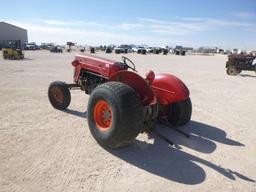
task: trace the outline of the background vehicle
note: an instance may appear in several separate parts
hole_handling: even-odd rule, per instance
[[[77,49],[81,52],[85,52],[85,48],[87,47],[80,45],[76,47],[78,48]]]
[[[154,47],[153,52],[155,54],[160,54],[162,52],[162,48],[160,47]]]
[[[147,47],[146,49],[147,53],[153,53],[154,48],[152,47]]]
[[[132,51],[132,46],[128,45],[119,45],[121,46],[119,47],[124,49],[124,53],[131,53]]]
[[[162,48],[162,51],[164,55],[167,55],[169,51],[167,48]]]
[[[15,41],[14,43],[12,42],[8,43],[10,44],[2,48],[2,50],[3,58],[6,59],[17,60],[24,59],[24,53],[22,52],[21,45],[20,41]]]
[[[67,84],[58,80],[50,84],[48,91],[49,100],[53,107],[59,110],[64,110],[69,106],[71,99],[70,89],[80,89],[90,96],[87,108],[87,121],[91,132],[93,136],[100,145],[106,148],[118,148],[128,145],[139,133],[153,129],[156,121],[164,121],[176,126],[183,125],[190,121],[192,109],[191,101],[189,95],[189,90],[183,82],[175,76],[168,74],[155,75],[153,71],[148,72],[145,79],[136,73],[136,69],[135,64],[126,57],[122,57],[123,62],[119,62],[90,55],[77,55],[72,63],[75,68],[73,84]]]
[[[50,50],[54,45],[55,47],[54,43],[43,43],[38,47],[41,49]]]
[[[23,49],[26,50],[38,50],[41,48],[34,43],[28,43],[24,45]]]
[[[186,52],[185,48],[184,50],[182,46],[176,46],[173,51],[174,51],[175,56],[176,55],[180,55],[185,56]]]
[[[96,48],[94,47],[90,47],[90,53],[94,54],[96,50]]]
[[[50,48],[50,52],[57,53],[63,53],[62,47],[60,46],[53,46]]]
[[[123,53],[127,53],[127,50],[126,50],[123,48],[119,46],[114,48],[114,52],[117,54]],[[125,52],[125,51],[126,51],[126,52]]]
[[[108,46],[108,48],[107,46],[105,52],[108,53],[112,53],[112,47]]]
[[[138,49],[137,46],[132,46],[132,52],[137,52]]]
[[[141,46],[140,46],[138,47],[137,48],[137,53],[140,54],[146,54],[146,48]]]
[[[243,70],[248,71],[255,71],[256,73],[256,64],[254,63],[253,63],[256,57],[256,56],[249,54],[232,54],[228,56],[228,60],[226,63],[226,71],[228,75],[237,75],[243,71]]]

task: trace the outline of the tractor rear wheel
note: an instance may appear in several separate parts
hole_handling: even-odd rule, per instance
[[[190,121],[192,112],[192,106],[190,98],[187,99],[183,101],[177,102],[170,105],[169,108],[168,119],[169,123],[175,126],[180,126],[184,125]]]
[[[233,66],[229,66],[231,67],[228,67],[226,71],[228,75],[236,76],[237,75],[242,72],[240,71],[242,70],[239,70],[235,67]]]
[[[67,108],[69,105],[71,100],[71,96],[70,91],[67,84],[64,82],[58,81],[54,81],[56,82],[51,83],[48,89],[48,97],[50,102],[53,107],[59,110],[63,110]]]
[[[126,146],[134,140],[143,128],[143,107],[140,100],[133,89],[129,86],[123,83],[119,82],[107,82],[96,87],[91,94],[88,104],[87,113],[88,111],[88,124],[91,132],[93,136],[96,140],[102,147],[107,148],[113,149]]]

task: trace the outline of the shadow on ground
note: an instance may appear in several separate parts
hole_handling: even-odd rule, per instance
[[[256,78],[256,76],[254,75],[245,74],[241,74],[238,76],[247,77]]]
[[[162,132],[166,135],[173,139],[174,142],[181,145],[186,146],[197,151],[205,153],[209,153],[213,152],[216,148],[216,146],[215,142],[233,146],[243,146],[245,145],[237,141],[227,138],[227,136],[226,132],[219,128],[209,125],[194,121],[190,121],[186,126],[180,127],[180,130],[184,131],[190,135],[190,138],[188,139],[177,133],[173,131],[170,132],[170,129],[162,129]],[[162,128],[159,125],[158,128]]]
[[[136,140],[128,147],[116,150],[107,150],[112,154],[125,161],[139,168],[164,178],[180,183],[192,185],[201,183],[206,179],[206,174],[204,170],[200,165],[206,166],[218,172],[229,179],[234,180],[238,177],[246,181],[255,182],[254,180],[243,175],[235,171],[216,165],[211,162],[185,152],[182,149],[182,145],[202,153],[209,154],[215,151],[217,146],[216,143],[219,143],[232,146],[242,147],[244,144],[228,138],[226,132],[219,128],[209,125],[194,121],[192,121],[185,126],[179,128],[191,135],[189,139],[178,133],[172,129],[159,125],[157,125],[156,129],[175,143],[175,147],[169,146],[167,143],[152,132],[147,136],[153,140],[153,144]],[[87,112],[80,112],[75,110],[67,109],[64,112],[80,117],[85,118],[87,117]]]
[[[153,144],[148,143],[137,140],[126,148],[115,150],[109,150],[110,153],[135,166],[158,176],[180,183],[192,185],[201,183],[206,179],[206,174],[204,170],[200,165],[206,166],[218,172],[229,179],[234,180],[238,177],[241,179],[251,182],[255,182],[255,181],[235,171],[216,165],[211,162],[185,152],[178,148],[169,146],[167,143],[152,133],[148,136],[154,140]],[[215,142],[233,146],[245,146],[241,143],[227,138],[225,132],[218,128],[208,125],[193,121],[191,121],[187,126],[181,127],[187,130],[192,136],[188,139],[183,136],[166,128],[157,127],[158,130],[172,140],[178,146],[182,145],[204,153],[212,153],[216,148]],[[168,135],[164,133],[167,129],[170,133]]]

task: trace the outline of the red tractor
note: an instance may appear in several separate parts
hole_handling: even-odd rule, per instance
[[[118,62],[96,56],[88,55],[77,55],[72,63],[75,68],[74,73],[74,84],[66,84],[65,82],[57,81],[50,84],[48,91],[49,100],[53,107],[59,110],[64,110],[69,106],[71,99],[70,89],[78,88],[90,95],[87,110],[88,125],[93,136],[101,146],[112,149],[122,147],[127,145],[135,139],[139,133],[152,129],[157,121],[165,120],[173,126],[180,126],[189,122],[191,117],[192,107],[188,89],[182,81],[173,75],[165,74],[155,75],[153,71],[148,72],[145,79],[136,73],[135,64],[126,57],[122,57],[123,62]]]

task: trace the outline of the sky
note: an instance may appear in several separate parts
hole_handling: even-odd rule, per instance
[[[39,44],[43,42],[52,42],[58,44],[65,44],[68,40],[83,45],[135,44],[137,45],[144,44],[152,46],[174,46],[179,45],[197,47],[204,46],[211,47],[215,46],[223,48],[236,48],[248,50],[256,50],[256,0],[159,0],[100,0],[96,1],[90,0],[75,0],[71,1],[59,0],[43,0],[39,1],[31,0],[22,1],[14,0],[12,1],[1,1],[1,8],[0,21],[7,22],[19,26],[28,30],[28,37],[30,42],[35,42]]]

